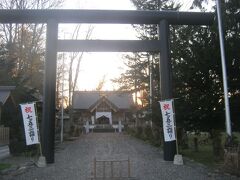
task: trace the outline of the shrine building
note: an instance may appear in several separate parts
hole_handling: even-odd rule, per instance
[[[107,125],[112,126],[116,125],[120,123],[123,124],[127,124],[131,117],[131,110],[134,106],[133,98],[131,92],[123,91],[75,91],[73,94],[73,102],[74,116],[74,120],[78,122],[78,124],[84,124],[88,123],[91,125]]]

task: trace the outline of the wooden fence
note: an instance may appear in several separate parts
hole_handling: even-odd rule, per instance
[[[109,179],[113,180],[130,179],[135,179],[135,178],[131,176],[131,172],[130,159],[112,160],[96,160],[96,158],[94,158],[93,170],[91,180]]]
[[[8,145],[9,143],[9,127],[0,127],[0,146],[1,144],[4,145]]]

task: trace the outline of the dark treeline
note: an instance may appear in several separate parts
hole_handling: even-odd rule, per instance
[[[173,89],[175,101],[177,123],[179,127],[183,127],[188,130],[193,130],[210,131],[213,129],[220,129],[224,130],[225,126],[224,101],[220,51],[218,31],[216,20],[212,26],[170,26],[170,42],[173,83]],[[240,110],[240,55],[239,51],[240,41],[240,24],[237,18],[240,10],[240,2],[237,0],[231,0],[222,4],[223,20],[225,36],[225,45],[228,80],[230,103],[232,124],[233,130],[240,130]],[[161,125],[160,118],[160,111],[158,101],[161,95],[159,92],[159,54],[155,53],[137,53],[126,56],[126,63],[128,70],[118,79],[114,80],[123,89],[141,92],[141,98],[143,105],[142,110],[149,109],[149,62],[152,61],[153,85],[153,113],[152,115],[154,124]],[[167,0],[163,1],[155,0],[132,0],[133,4],[140,10],[184,10],[185,5],[176,4],[176,1]],[[140,39],[148,40],[149,39],[158,39],[158,33],[157,26],[153,25],[134,25]],[[189,9],[197,9],[200,11],[207,11],[210,5],[210,1],[194,1]],[[217,7],[213,6],[211,10],[215,11]]]

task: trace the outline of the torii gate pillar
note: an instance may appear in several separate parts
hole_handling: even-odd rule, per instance
[[[55,105],[56,83],[56,67],[57,53],[58,27],[58,23],[53,20],[49,20],[47,23],[47,29],[46,46],[45,63],[44,84],[43,105],[43,116],[41,136],[42,138],[41,140],[43,149],[43,153],[46,158],[47,163],[54,163],[54,155],[55,123],[55,110],[56,112]]]
[[[160,72],[160,94],[161,100],[171,99],[173,98],[172,85],[172,71],[169,46],[169,24],[167,20],[161,20],[159,24],[159,37],[161,45],[160,56],[159,68]],[[172,141],[168,142],[164,142],[164,160],[167,161],[173,161],[174,157],[176,153],[176,141]]]

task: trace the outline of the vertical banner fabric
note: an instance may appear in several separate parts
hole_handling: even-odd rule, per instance
[[[173,104],[173,100],[167,100],[165,101],[159,101],[161,109],[163,121],[163,125],[164,137],[165,142],[173,141],[176,140],[175,133],[174,117]]]
[[[35,108],[34,103],[31,103],[27,104],[20,104],[23,118],[26,141],[27,146],[28,145],[37,144],[39,143],[38,132],[36,119]]]

